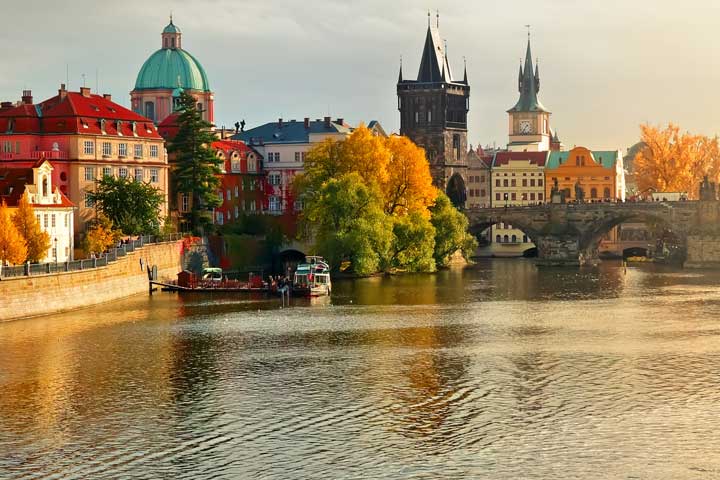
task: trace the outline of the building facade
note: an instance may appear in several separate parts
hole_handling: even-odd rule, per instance
[[[267,178],[268,189],[265,193],[267,198],[267,213],[273,215],[294,215],[302,209],[302,202],[296,198],[292,190],[292,184],[294,177],[303,171],[306,154],[312,147],[328,138],[342,140],[351,134],[353,129],[341,118],[333,120],[329,117],[312,121],[307,117],[301,122],[296,120],[271,122],[233,135],[232,139],[242,141],[261,155],[264,159],[263,163]],[[376,128],[381,128],[378,123]]]
[[[182,47],[182,32],[171,20],[161,34],[161,48],[152,54],[143,64],[138,74],[134,88],[131,92],[131,107],[133,111],[150,119],[157,125],[174,112],[174,106],[180,90],[186,91],[196,99],[198,108],[203,112],[203,119],[214,125],[214,94],[211,90],[205,70],[197,59]]]
[[[468,193],[466,205],[469,208],[485,208],[491,206],[490,187],[492,156],[485,155],[481,148],[475,150],[471,148],[467,155],[468,171],[467,173],[468,177],[467,191]]]
[[[400,134],[408,137],[419,146],[425,149],[434,183],[437,187],[445,191],[456,206],[464,207],[467,199],[468,153],[467,132],[467,114],[469,109],[470,90],[465,69],[462,81],[454,78],[446,52],[442,45],[438,25],[432,25],[428,16],[428,27],[418,74],[415,80],[404,79],[401,65],[397,86],[398,106],[400,113]]]
[[[214,223],[218,225],[228,224],[236,222],[244,216],[264,213],[268,208],[266,192],[268,188],[266,172],[263,167],[263,158],[259,153],[241,141],[221,139],[213,142],[212,146],[217,156],[223,160],[223,172],[220,177],[221,183],[219,194],[222,204],[214,210]],[[181,204],[189,205],[189,202],[181,200]]]
[[[35,212],[38,223],[43,231],[47,232],[50,238],[50,247],[41,262],[63,262],[72,261],[74,257],[74,205],[60,189],[53,184],[53,167],[49,161],[42,159],[29,168],[0,168],[0,203],[5,202],[13,215],[23,195],[27,196],[28,202]]]
[[[538,97],[540,86],[539,68],[537,64],[533,67],[530,40],[528,36],[524,66],[521,64],[518,79],[518,90],[520,94],[518,101],[512,108],[507,111],[509,123],[509,137],[508,150],[522,152],[537,152],[551,150],[551,143],[559,150],[560,140],[551,132],[550,123],[550,112],[543,106]]]
[[[564,192],[566,201],[578,201],[576,187],[583,191],[584,201],[625,201],[625,180],[622,155],[620,151],[591,151],[584,147],[575,147],[569,151],[563,152],[550,152],[545,169],[545,192],[546,198],[550,198],[550,193],[557,180],[558,189]]]
[[[168,167],[164,141],[151,121],[113,102],[110,95],[92,94],[89,88],[82,87],[79,92],[69,92],[62,84],[57,96],[34,105],[31,92],[27,89],[18,105],[8,102],[0,103],[0,167],[31,167],[40,159],[50,160],[53,164],[52,183],[76,205],[74,227],[77,241],[87,222],[97,216],[94,207],[86,197],[87,192],[92,191],[96,181],[107,175],[132,178],[138,181],[148,182],[167,196],[160,215],[167,214]]]
[[[506,152],[496,152],[493,159],[491,180],[492,188],[491,207],[534,205],[546,202],[544,169],[547,160],[548,152]],[[490,252],[494,256],[508,257],[513,256],[520,256],[535,246],[525,233],[509,224],[500,224],[492,226]]]

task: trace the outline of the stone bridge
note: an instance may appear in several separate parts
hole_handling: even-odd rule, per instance
[[[548,204],[528,206],[466,209],[471,231],[477,236],[488,227],[500,222],[509,224],[522,230],[538,248],[538,263],[549,265],[593,265],[599,263],[598,246],[603,235],[619,224],[632,221],[643,222],[663,231],[674,242],[679,262],[687,262],[688,266],[702,266],[706,264],[720,264],[720,247],[713,246],[720,243],[720,201],[684,201],[671,202]]]

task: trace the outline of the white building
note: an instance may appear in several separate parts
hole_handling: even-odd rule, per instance
[[[41,229],[50,235],[50,247],[45,257],[41,262],[64,262],[73,260],[74,239],[73,230],[73,211],[76,207],[57,187],[53,187],[52,174],[53,168],[49,161],[41,159],[32,168],[8,168],[0,169],[0,201],[5,201],[13,215],[22,196],[27,195],[29,203],[34,210]]]

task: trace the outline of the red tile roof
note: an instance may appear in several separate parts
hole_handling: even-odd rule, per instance
[[[25,191],[26,185],[33,183],[33,168],[0,168],[0,203],[5,202],[8,207],[16,207]],[[61,204],[30,204],[35,208],[75,207],[74,203],[70,201],[66,195],[56,187],[53,193],[59,193],[61,198]],[[41,165],[46,160],[41,160],[36,164],[35,168]]]
[[[0,110],[0,132],[12,131],[12,133],[75,134],[103,135],[101,123],[104,119],[104,135],[150,138],[161,138],[154,126],[152,121],[102,96],[93,94],[84,95],[77,92],[66,92],[63,96],[59,94],[38,104],[23,104],[10,108]],[[135,135],[132,129],[132,121],[136,124]],[[14,123],[10,129],[10,121]]]
[[[544,167],[548,154],[548,152],[496,152],[493,162],[493,166],[495,167],[508,164],[510,160],[523,161],[527,161],[531,164],[541,167]]]

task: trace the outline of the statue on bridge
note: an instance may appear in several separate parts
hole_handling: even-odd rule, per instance
[[[565,204],[565,192],[560,190],[557,178],[553,178],[553,185],[551,188],[550,198],[550,202],[554,204]]]
[[[710,182],[708,175],[705,175],[703,180],[700,185],[699,190],[699,199],[702,201],[713,201],[717,200],[717,196],[716,185],[714,182]]]
[[[575,198],[578,203],[583,203],[584,201],[584,191],[581,186],[579,180],[577,180],[574,187],[575,193]]]

